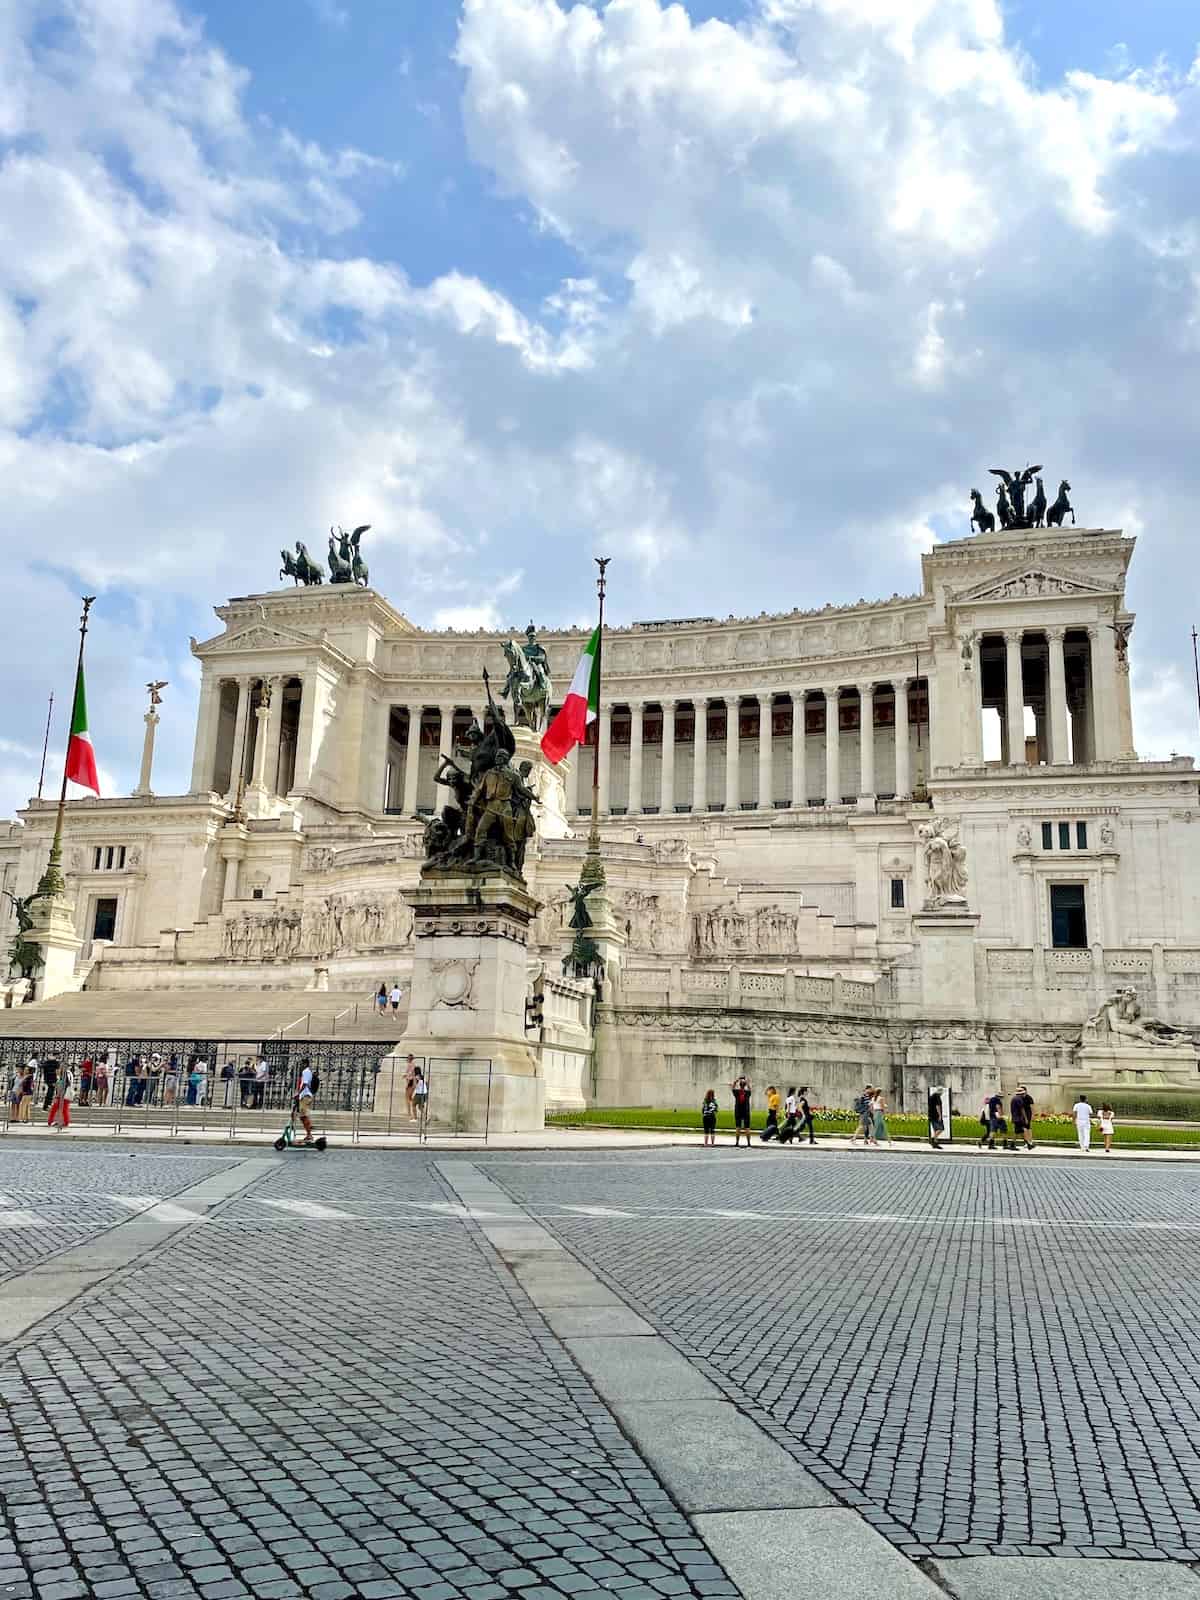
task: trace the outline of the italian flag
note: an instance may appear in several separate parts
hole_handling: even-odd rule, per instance
[[[69,740],[66,757],[66,778],[100,796],[95,756],[88,728],[84,674],[81,660],[77,673]]]
[[[541,749],[548,761],[556,765],[573,749],[585,740],[588,726],[597,718],[599,704],[600,630],[598,626],[592,634],[575,670],[570,687],[562,706],[542,736]]]

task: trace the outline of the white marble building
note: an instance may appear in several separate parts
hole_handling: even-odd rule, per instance
[[[1148,1011],[1179,1026],[1200,1026],[1200,783],[1190,758],[1140,763],[1131,720],[1125,580],[1135,541],[1114,530],[1072,528],[988,534],[940,545],[923,558],[921,591],[880,601],[743,618],[646,621],[607,632],[598,760],[610,889],[629,945],[603,1011],[595,1092],[631,1103],[686,1103],[707,1072],[745,1061],[826,1083],[830,1096],[889,1067],[900,1090],[943,1068],[1066,1072],[1083,1021],[1120,982],[1135,983]],[[415,882],[438,756],[482,708],[482,669],[503,680],[502,634],[421,632],[374,591],[326,585],[236,598],[217,608],[222,631],[193,647],[203,673],[190,793],[73,802],[64,845],[88,987],[304,987],[322,965],[335,989],[405,974],[412,922],[400,891]],[[932,809],[955,823],[968,857],[967,907],[948,946],[945,920],[927,917],[920,826]],[[563,951],[564,886],[578,875],[583,838],[543,839],[527,870],[539,901],[535,954],[553,967]],[[0,883],[28,894],[44,866],[54,807],[33,804],[0,830]],[[557,688],[565,689],[584,634],[541,628]],[[568,815],[590,805],[591,751],[568,770]]]

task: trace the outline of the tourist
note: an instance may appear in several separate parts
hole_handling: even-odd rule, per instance
[[[1034,1102],[1024,1084],[1019,1084],[1010,1101],[1010,1110],[1012,1122],[1013,1143],[1015,1149],[1015,1139],[1019,1134],[1028,1150],[1034,1148],[1031,1136]]]
[[[186,1100],[189,1105],[198,1106],[203,1103],[207,1063],[194,1056],[191,1061],[188,1074],[186,1093]]]
[[[736,1079],[731,1085],[734,1106],[735,1148],[739,1146],[743,1133],[746,1140],[746,1148],[750,1148],[750,1132],[752,1089],[748,1079],[743,1075]]]
[[[772,1139],[777,1137],[779,1132],[778,1117],[781,1106],[781,1098],[777,1089],[774,1085],[768,1085],[766,1097],[767,1101],[767,1109],[765,1125],[760,1135],[760,1142],[768,1142]]]
[[[255,1064],[252,1109],[263,1109],[265,1104],[265,1097],[269,1074],[269,1067],[265,1058],[260,1053]]]
[[[1102,1103],[1099,1112],[1099,1124],[1104,1143],[1104,1153],[1111,1153],[1112,1143],[1115,1127],[1115,1118],[1113,1109],[1109,1103]]]
[[[157,1103],[160,1080],[163,1073],[163,1059],[160,1053],[155,1052],[150,1055],[147,1069],[145,1097],[151,1105]]]
[[[799,1088],[798,1097],[798,1106],[800,1119],[799,1142],[803,1142],[803,1134],[807,1131],[809,1144],[815,1146],[813,1110],[808,1098],[809,1090],[807,1086]]]
[[[1008,1137],[1008,1125],[1003,1113],[1004,1104],[1002,1094],[997,1090],[987,1097],[982,1107],[980,1119],[984,1131],[979,1142],[981,1148],[985,1146],[990,1150],[994,1150],[996,1134],[1000,1134],[1002,1138],[1002,1149],[1007,1150],[1015,1150],[1016,1146]]]
[[[405,1081],[405,1094],[407,1111],[410,1120],[416,1121],[414,1109],[415,1080],[417,1071],[414,1056],[410,1054],[406,1058]]]
[[[1072,1112],[1076,1127],[1079,1146],[1082,1152],[1087,1153],[1090,1149],[1093,1112],[1085,1092],[1081,1090],[1077,1101],[1072,1108]]]
[[[234,1058],[227,1058],[219,1074],[223,1084],[223,1104],[225,1109],[229,1109],[233,1106],[234,1086],[236,1075],[236,1063]]]
[[[375,999],[378,1015],[385,1016],[387,1011],[388,1001],[388,991],[386,983],[381,982],[377,993]]]
[[[311,1115],[314,1102],[313,1071],[306,1057],[302,1064],[302,1068],[297,1088],[297,1096],[293,1113],[299,1117],[305,1132],[305,1137],[302,1143],[309,1146],[315,1143]]]
[[[703,1144],[707,1146],[715,1146],[718,1109],[718,1104],[714,1090],[710,1088],[706,1091],[701,1108],[703,1132]]]
[[[402,997],[402,992],[398,983],[394,983],[389,996],[390,1003],[393,1016],[397,1016]]]
[[[10,1112],[10,1121],[19,1121],[19,1109],[22,1096],[22,1083],[25,1069],[17,1066],[14,1070],[9,1092]]]
[[[19,1123],[29,1123],[31,1107],[36,1087],[37,1062],[31,1059],[23,1067],[20,1082],[20,1097],[18,1106],[17,1119]]]
[[[163,1081],[163,1106],[175,1105],[177,1096],[180,1068],[179,1059],[177,1053],[172,1053],[169,1059]]]
[[[41,1072],[44,1086],[43,1109],[48,1111],[55,1098],[57,1076],[59,1069],[59,1062],[55,1057],[50,1056],[42,1059],[41,1064]]]
[[[930,1146],[936,1151],[942,1151],[941,1141],[945,1134],[945,1118],[941,1095],[931,1090],[928,1094],[927,1105]]]
[[[103,1051],[95,1065],[94,1078],[94,1104],[100,1107],[107,1106],[110,1092],[110,1064],[108,1051]]]
[[[798,1115],[798,1103],[796,1090],[793,1085],[789,1089],[784,1101],[784,1122],[778,1133],[779,1143],[783,1144],[792,1142],[795,1136],[796,1123]]]
[[[94,1083],[94,1067],[93,1060],[90,1054],[86,1054],[80,1066],[80,1094],[79,1103],[82,1108],[89,1105]]]
[[[852,1108],[857,1119],[856,1128],[851,1137],[851,1147],[855,1146],[861,1136],[867,1146],[874,1143],[874,1122],[872,1104],[875,1091],[874,1086],[867,1084],[860,1095],[854,1100]]]
[[[890,1148],[892,1144],[886,1118],[887,1102],[882,1090],[877,1089],[871,1101],[871,1112],[872,1116],[874,1141],[877,1146],[884,1140]]]
[[[50,1107],[46,1127],[53,1129],[57,1120],[64,1130],[70,1128],[70,1105],[74,1091],[74,1078],[69,1064],[63,1064],[59,1070],[56,1078],[55,1097]]]
[[[248,1109],[253,1095],[255,1074],[254,1065],[250,1058],[245,1057],[239,1075],[240,1105],[242,1109]]]
[[[25,1063],[25,1071],[31,1075],[32,1083],[30,1090],[31,1096],[36,1090],[36,1085],[40,1069],[40,1064],[37,1055],[32,1053]]]
[[[413,1092],[413,1101],[416,1119],[419,1124],[423,1124],[428,1100],[428,1086],[421,1066],[415,1069]]]

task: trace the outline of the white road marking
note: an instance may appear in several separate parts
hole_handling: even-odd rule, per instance
[[[526,1218],[524,1209],[514,1206],[504,1211],[489,1210],[460,1203],[441,1201],[443,1202],[403,1202],[413,1208],[462,1219],[497,1221],[524,1221]]]
[[[767,1220],[769,1215],[755,1211],[718,1209],[700,1213],[729,1219],[744,1220]]]
[[[176,1225],[203,1220],[201,1213],[151,1196],[107,1195],[108,1199],[124,1208],[155,1222],[167,1225]]]
[[[563,1205],[558,1208],[564,1211],[592,1217],[623,1219],[635,1219],[639,1214],[625,1210],[599,1206]]]
[[[370,1220],[354,1217],[352,1214],[313,1202],[300,1200],[264,1199],[256,1198],[255,1203],[272,1207],[313,1221]]]
[[[44,1226],[49,1225],[31,1212],[24,1210],[11,1210],[0,1212],[0,1229],[14,1229]]]

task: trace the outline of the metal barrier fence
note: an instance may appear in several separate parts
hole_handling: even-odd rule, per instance
[[[420,1144],[430,1135],[487,1139],[492,1116],[492,1061],[413,1058],[412,1064],[381,1056],[379,1041],[270,1039],[263,1042],[185,1038],[114,1038],[0,1036],[0,1133],[47,1121],[60,1066],[70,1066],[74,1090],[68,1109],[70,1127],[117,1132],[142,1131],[168,1137],[197,1133],[226,1136],[278,1134],[290,1118],[301,1072],[311,1066],[317,1083],[313,1120],[328,1137],[357,1143],[365,1136],[411,1137]],[[417,1069],[424,1078],[425,1096],[419,1094]]]

